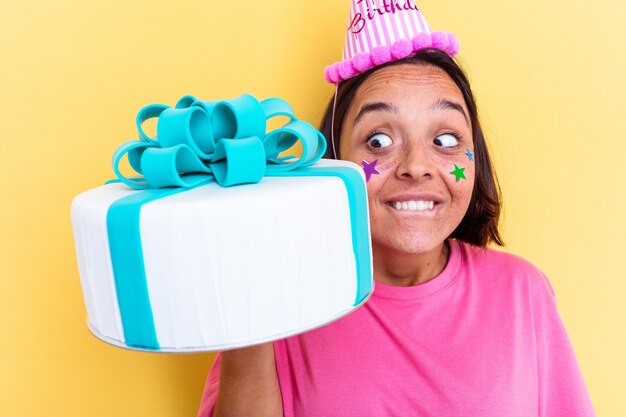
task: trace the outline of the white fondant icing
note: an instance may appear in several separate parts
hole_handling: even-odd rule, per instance
[[[71,210],[73,227],[80,277],[89,321],[91,325],[110,337],[123,342],[124,338],[115,285],[110,255],[106,220],[108,209],[114,201],[137,192],[121,184],[116,183],[103,186],[82,193],[73,200]]]
[[[214,183],[146,203],[141,209],[140,226],[147,285],[160,350],[164,352],[223,350],[282,338],[324,325],[354,310],[357,282],[348,197],[343,181],[337,177],[266,177],[258,184],[223,188]],[[106,219],[108,209],[114,201],[136,192],[120,184],[109,184],[79,195],[73,203],[72,214],[80,274],[87,308],[89,327],[97,337],[115,345],[125,346],[109,252]],[[348,162],[322,160],[317,166],[349,166],[361,170]]]

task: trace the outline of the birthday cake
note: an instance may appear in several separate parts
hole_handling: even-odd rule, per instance
[[[141,110],[137,119],[140,140],[124,143],[114,155],[114,169],[119,179],[76,196],[72,205],[72,218],[80,277],[87,311],[89,329],[99,338],[111,344],[132,349],[168,352],[218,351],[280,339],[327,324],[351,312],[366,301],[372,290],[371,255],[365,182],[361,167],[346,161],[319,160],[325,149],[324,137],[308,123],[296,119],[287,103],[279,99],[257,100],[247,94],[236,99],[210,102],[184,96],[176,106],[150,105]],[[266,120],[279,114],[291,120],[281,128],[266,133]],[[118,166],[124,155],[139,175],[132,178],[122,175]],[[157,135],[151,138],[142,129],[144,121],[157,117]],[[282,156],[299,142],[302,156]]]

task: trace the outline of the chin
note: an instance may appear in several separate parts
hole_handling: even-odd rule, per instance
[[[412,236],[406,239],[389,238],[376,239],[376,236],[372,236],[374,248],[380,251],[391,252],[408,255],[417,255],[430,253],[440,249],[447,236],[423,238]]]

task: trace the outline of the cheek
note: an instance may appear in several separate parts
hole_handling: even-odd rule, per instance
[[[359,163],[363,170],[365,174],[369,193],[371,187],[373,192],[373,190],[379,187],[376,184],[384,182],[384,179],[388,176],[391,171],[390,169],[391,165],[390,163],[383,161],[379,159],[362,159]]]
[[[394,168],[394,163],[388,160],[384,159],[379,159],[377,163],[377,167],[381,174],[386,174],[391,170]]]
[[[439,166],[440,173],[456,203],[464,205],[469,204],[474,186],[475,178],[475,168],[474,163],[469,161],[458,158],[458,160],[454,159],[443,161],[442,160]]]
[[[390,171],[382,166],[376,164],[377,173],[372,173],[369,177],[366,182],[366,186],[369,200],[371,201],[374,200],[383,187],[386,181],[387,176]]]

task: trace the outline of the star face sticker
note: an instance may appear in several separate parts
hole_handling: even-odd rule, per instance
[[[472,160],[473,162],[473,154],[468,147],[466,154],[471,162]]]
[[[364,172],[366,176],[366,181],[370,180],[371,175],[376,174],[380,174],[380,172],[375,167],[378,161],[379,160],[376,160],[371,163],[368,162],[364,160],[362,160],[362,164]]]
[[[455,163],[454,165],[455,169],[449,173],[456,177],[456,182],[459,182],[460,179],[466,179],[464,172],[464,170],[467,168],[463,167],[458,167]]]

